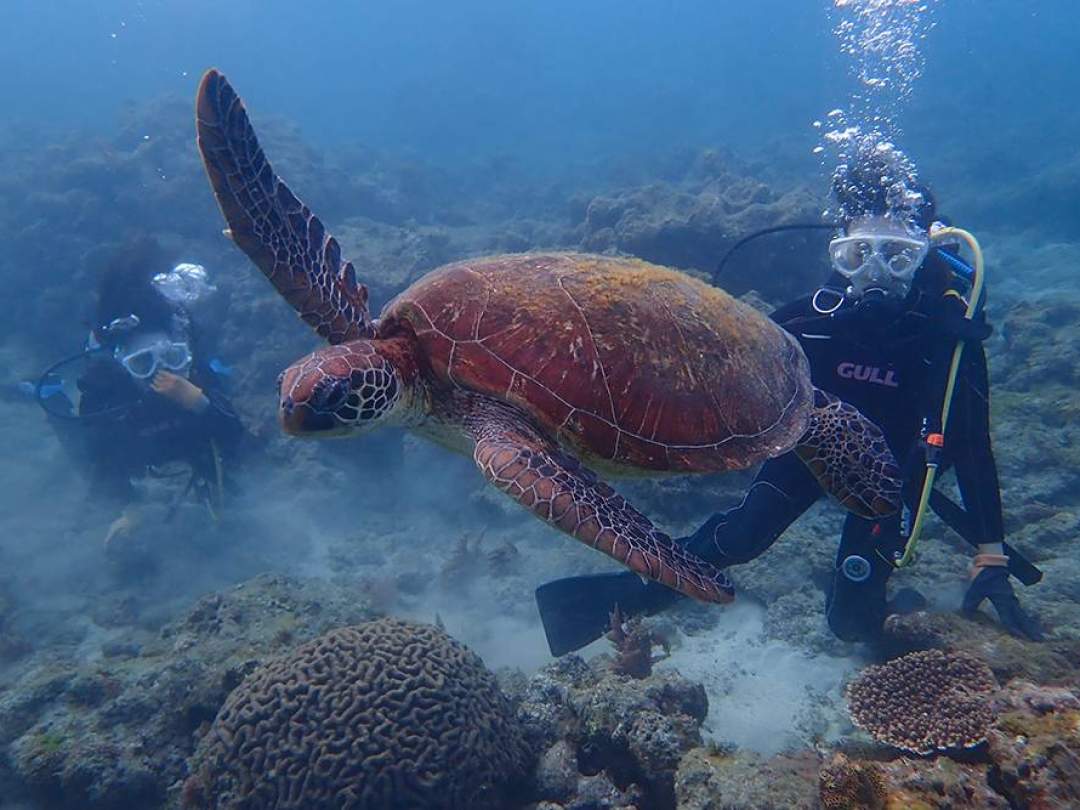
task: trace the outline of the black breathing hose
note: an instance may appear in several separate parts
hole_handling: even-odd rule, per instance
[[[716,285],[725,267],[734,253],[743,246],[759,237],[775,233],[796,230],[833,230],[841,227],[839,223],[797,223],[769,227],[751,233],[735,242],[722,257],[712,275],[711,282]]]

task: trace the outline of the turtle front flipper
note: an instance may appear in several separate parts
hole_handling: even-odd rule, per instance
[[[795,452],[808,467],[824,490],[850,511],[863,517],[872,519],[891,515],[899,509],[902,481],[901,472],[881,430],[854,407],[816,388],[815,406],[812,410],[808,429],[795,448]]]
[[[274,172],[260,147],[242,102],[224,76],[216,70],[208,70],[199,86],[196,102],[197,142],[211,185],[229,227],[228,235],[254,262],[298,313],[318,334],[334,344],[372,335],[366,288],[357,283],[352,263],[342,262],[339,245],[315,215],[302,204]]]
[[[629,503],[573,457],[566,454],[517,415],[504,408],[473,423],[469,430],[475,440],[474,460],[490,482],[545,521],[582,542],[609,555],[638,574],[661,583],[697,600],[722,603],[731,601],[734,591],[724,572],[691,553],[658,529]]]

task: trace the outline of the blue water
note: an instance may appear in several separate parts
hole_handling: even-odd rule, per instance
[[[348,140],[401,146],[436,160],[461,159],[480,150],[506,150],[543,166],[607,154],[716,142],[742,147],[778,138],[814,142],[809,122],[845,100],[851,87],[826,19],[828,3],[796,0],[655,2],[610,0],[500,3],[478,0],[449,4],[412,0],[392,3],[288,2],[281,0],[99,2],[10,0],[0,30],[0,97],[6,117],[57,127],[78,125],[106,131],[123,103],[168,92],[188,97],[200,72],[212,64],[222,69],[265,110],[297,120],[308,138],[325,143]],[[1075,132],[1078,79],[1074,5],[1062,0],[1034,4],[992,0],[949,0],[932,4],[937,26],[921,45],[928,63],[903,123],[911,144],[923,151],[957,125],[975,142],[990,141],[1015,149],[1065,149],[1065,133]]]
[[[987,343],[995,394],[994,432],[1010,534],[1037,548],[1052,587],[1025,594],[1064,639],[1080,639],[1077,467],[1076,393],[1080,193],[1080,11],[1071,0],[936,0],[895,6],[916,16],[918,71],[902,98],[885,90],[861,105],[856,56],[842,53],[835,29],[846,13],[831,0],[53,0],[3,0],[0,19],[0,332],[0,808],[86,807],[77,778],[57,794],[47,767],[35,784],[20,750],[83,732],[120,749],[161,716],[129,696],[153,684],[191,627],[165,631],[207,593],[226,593],[263,571],[313,578],[319,604],[381,604],[391,613],[442,621],[494,665],[534,670],[550,660],[530,596],[537,583],[560,576],[611,569],[606,560],[525,516],[482,482],[473,463],[395,432],[350,443],[302,443],[281,437],[275,419],[277,373],[319,343],[229,241],[197,160],[191,108],[199,78],[210,66],[222,70],[243,98],[273,163],[338,236],[379,304],[436,265],[467,255],[539,248],[661,250],[665,262],[705,274],[740,235],[783,218],[818,219],[839,151],[823,139],[833,122],[883,129],[937,195],[940,211],[979,236],[987,253],[993,337]],[[25,395],[45,367],[85,345],[97,280],[113,245],[139,233],[157,237],[173,259],[205,263],[220,292],[201,319],[219,339],[216,358],[242,419],[261,443],[259,462],[237,468],[243,490],[225,515],[211,517],[189,497],[175,520],[153,525],[153,574],[120,573],[101,546],[117,510],[94,499],[61,434]],[[805,737],[828,739],[841,715],[839,683],[866,661],[824,632],[816,584],[831,577],[834,526],[815,512],[775,558],[787,581],[760,570],[750,578],[764,593],[741,604],[718,636],[696,636],[678,664],[706,684],[715,710],[735,719],[721,741],[770,754],[787,742],[795,714],[826,718]],[[817,283],[826,264],[819,231],[786,251],[759,246],[734,263],[733,292],[758,291],[757,304],[776,305]],[[748,479],[732,476],[699,484],[645,482],[628,489],[666,531],[688,534],[713,510],[738,500]],[[967,551],[938,544],[936,563],[913,574],[936,606],[954,610],[961,591]],[[64,691],[71,671],[107,671],[121,684],[118,706],[107,723]],[[605,242],[602,214],[606,207],[675,223],[652,241]],[[150,742],[180,780],[193,736],[207,716],[191,711]],[[130,756],[112,772],[83,749],[67,763],[91,785],[134,783]],[[466,541],[484,528],[484,554],[514,544],[522,562],[500,579]],[[155,651],[148,662],[102,652],[141,646]],[[785,603],[790,627],[771,614],[772,602]],[[315,627],[310,616],[296,619],[299,637]],[[717,227],[704,234],[686,210]],[[733,675],[716,660],[744,662]],[[457,591],[461,568],[476,571]]]

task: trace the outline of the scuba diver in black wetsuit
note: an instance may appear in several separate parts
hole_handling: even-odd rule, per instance
[[[910,460],[904,495],[905,509],[891,518],[874,521],[847,515],[826,602],[828,625],[844,641],[871,641],[877,637],[890,610],[885,587],[894,568],[909,561],[912,518],[928,505],[977,549],[962,610],[971,614],[988,598],[1010,633],[1040,640],[1039,624],[1022,610],[1009,581],[1010,573],[1030,585],[1042,575],[1016,551],[1005,545],[998,480],[989,434],[988,373],[982,342],[992,332],[981,311],[968,313],[957,272],[971,271],[952,250],[931,241],[931,229],[941,229],[928,189],[911,192],[906,217],[894,214],[887,168],[872,160],[866,165],[840,168],[834,178],[834,191],[842,217],[839,235],[829,243],[833,274],[822,289],[778,309],[771,317],[797,338],[809,360],[813,384],[853,405],[881,428],[896,458]],[[824,493],[804,463],[791,452],[766,462],[739,506],[714,516],[684,542],[696,554],[722,567],[749,562],[763,553]],[[659,612],[682,598],[676,591],[622,573],[569,578],[548,583],[537,589],[537,602],[553,655],[561,655],[597,639],[609,627],[609,614],[617,603],[623,615]],[[933,490],[933,477],[920,472],[953,467],[965,508]],[[942,413],[943,396],[949,399],[947,440],[934,415]],[[897,601],[911,604],[922,599],[907,588]],[[955,350],[959,366],[951,370]]]
[[[105,272],[99,289],[93,327],[83,353],[54,365],[40,378],[35,391],[67,450],[88,471],[92,499],[111,502],[121,513],[110,526],[104,539],[107,552],[115,552],[140,524],[142,512],[133,481],[159,472],[163,465],[181,461],[191,470],[185,494],[194,491],[212,511],[220,502],[228,482],[223,465],[235,455],[247,434],[223,391],[222,364],[204,358],[188,305],[201,289],[210,289],[201,266],[181,264],[168,273],[155,273],[163,259],[154,242],[142,239],[123,248]]]

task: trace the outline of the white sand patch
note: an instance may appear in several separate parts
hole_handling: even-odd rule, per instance
[[[657,667],[677,669],[685,678],[704,684],[709,700],[709,713],[705,724],[706,738],[768,755],[811,742],[837,739],[848,727],[841,688],[851,673],[861,665],[857,659],[815,656],[788,644],[763,636],[764,608],[745,599],[724,610],[720,623],[714,629],[691,636],[681,635],[679,647]]]

